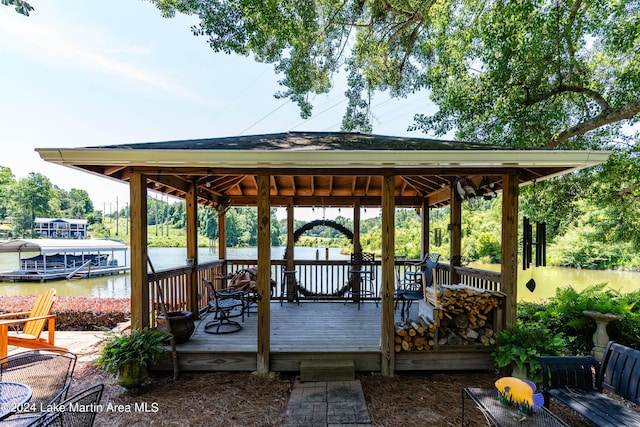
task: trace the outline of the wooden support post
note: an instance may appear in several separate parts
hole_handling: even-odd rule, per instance
[[[226,235],[226,212],[218,212],[218,259],[225,260],[227,256]],[[227,275],[227,264],[228,263],[224,262],[221,267],[220,274]]]
[[[394,264],[395,258],[395,199],[394,176],[384,176],[382,184],[382,269],[382,300],[381,351],[382,355],[381,366],[381,372],[383,376],[393,376],[395,372],[395,362],[394,339],[395,335],[394,320],[395,268]]]
[[[508,174],[503,176],[502,216],[501,271],[501,291],[506,294],[503,321],[503,329],[510,325],[515,324],[517,316],[517,281],[518,259],[518,210],[519,180],[517,174]]]
[[[294,237],[294,203],[292,197],[287,200],[287,250],[286,271],[294,271],[295,267],[294,262],[295,257],[294,250],[295,246]],[[286,280],[285,284],[286,288],[288,302],[293,302],[294,298],[295,275],[286,274],[281,280]]]
[[[137,329],[148,327],[150,323],[150,296],[148,279],[147,242],[147,199],[146,176],[140,173],[132,172],[130,176],[130,215],[131,223],[130,246],[131,268],[130,272],[131,288],[131,327]]]
[[[455,186],[455,182],[451,183],[450,196],[450,222],[449,226],[450,236],[450,284],[454,285],[460,283],[460,275],[454,268],[461,265],[461,202],[457,194]]]
[[[198,282],[198,248],[197,244],[198,240],[197,194],[197,184],[194,180],[190,185],[185,197],[186,201],[186,217],[187,251],[187,259],[192,261],[192,270],[187,276],[187,310],[193,313],[194,318],[199,318],[198,296],[201,292],[199,290],[203,288]]]
[[[422,203],[421,210],[421,222],[422,236],[421,245],[422,259],[430,250],[430,222],[429,217],[430,211],[427,198],[425,198]]]
[[[360,211],[361,207],[359,198],[355,198],[353,201],[353,245],[353,252],[361,252],[360,235],[360,218],[361,216]]]
[[[257,210],[257,219],[258,223],[257,238],[258,245],[257,249],[258,263],[257,285],[258,299],[257,366],[257,372],[260,374],[268,374],[270,366],[270,266],[271,262],[270,255],[271,250],[270,233],[270,179],[269,175],[258,175],[257,180],[258,187]]]
[[[226,243],[226,212],[218,213],[218,259],[226,259],[226,248],[227,250]]]
[[[353,253],[361,252],[360,235],[360,199],[355,197],[353,204]],[[352,298],[353,302],[359,303],[360,299],[360,276],[357,274],[353,274],[348,278],[351,282],[352,290]]]

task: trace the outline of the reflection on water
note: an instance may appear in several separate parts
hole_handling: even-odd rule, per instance
[[[583,270],[557,267],[534,267],[525,271],[518,271],[518,300],[537,301],[554,296],[556,288],[570,285],[576,289],[580,290],[592,285],[606,282],[610,288],[626,292],[640,290],[640,273],[636,272]],[[130,298],[130,274],[117,275],[77,280],[66,280],[43,283],[22,282],[18,283],[0,282],[0,295],[38,295],[51,287],[55,287],[59,296],[81,296],[105,298]],[[186,265],[186,248],[149,248],[149,254],[153,267],[157,271]],[[296,247],[295,258],[305,260],[325,259],[325,248]],[[256,259],[256,248],[228,249],[228,259]],[[18,266],[18,254],[0,254],[0,271],[12,270]],[[199,248],[199,262],[207,262],[217,259],[217,254],[207,248]],[[329,260],[340,260],[349,259],[348,255],[344,255],[336,248],[330,248],[328,255]],[[283,259],[285,247],[273,247],[271,253],[271,258],[275,260]],[[472,267],[495,271],[499,271],[500,265],[472,264]],[[531,277],[535,280],[537,286],[533,294],[524,286]]]
[[[640,290],[640,272],[605,270],[592,270],[545,266],[547,267],[533,267],[524,271],[520,268],[518,272],[518,300],[534,302],[546,299],[554,296],[557,288],[570,286],[579,291],[593,285],[607,283],[608,288],[620,291],[624,293]],[[500,265],[472,263],[470,267],[494,271],[500,271]],[[530,292],[525,285],[532,277],[535,281],[536,285],[534,292]]]

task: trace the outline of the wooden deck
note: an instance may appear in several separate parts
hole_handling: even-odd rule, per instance
[[[282,306],[277,302],[271,302],[270,371],[299,371],[301,360],[344,359],[354,360],[357,371],[380,372],[382,354],[380,350],[381,326],[381,309],[372,301],[362,302],[359,309],[357,303],[329,302],[305,302],[298,304],[285,302]],[[213,313],[196,322],[196,330],[188,342],[177,345],[179,367],[181,371],[255,371],[257,367],[257,314],[251,313],[245,320],[239,332],[217,335],[204,333],[204,325],[212,319]],[[396,353],[395,369],[399,371],[428,370],[434,371],[491,369],[493,365],[489,347],[467,346],[419,352]],[[172,370],[172,364],[170,354],[155,367],[161,370]],[[410,316],[416,316],[417,304],[412,309]],[[400,321],[400,309],[396,313],[396,319]]]

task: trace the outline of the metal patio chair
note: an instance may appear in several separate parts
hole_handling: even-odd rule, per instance
[[[432,287],[434,282],[433,276],[435,268],[441,254],[433,253],[428,253],[419,263],[404,263],[409,269],[405,271],[405,279],[396,287],[396,305],[398,301],[402,302],[401,315],[403,321],[408,315],[409,310],[413,301],[417,301],[424,298],[424,288]]]
[[[38,349],[10,355],[0,360],[0,381],[21,383],[30,386],[32,390],[32,396],[29,402],[29,407],[41,408],[58,404],[66,398],[71,382],[77,359],[76,355],[68,351],[55,349]],[[25,425],[26,419],[34,418],[34,414],[29,412],[19,412],[0,422],[0,427],[16,425]]]
[[[60,405],[59,410],[43,414],[32,426],[35,427],[89,427],[93,426],[98,409],[98,406],[104,390],[104,384],[99,384],[87,388],[77,393],[63,401]]]
[[[208,311],[214,313],[214,320],[205,324],[204,332],[214,334],[225,334],[239,331],[242,327],[240,323],[230,319],[241,316],[244,323],[244,311],[246,307],[245,298],[246,292],[237,290],[232,288],[227,288],[220,290],[216,289],[210,280],[203,278],[204,283],[209,297],[209,306]]]
[[[367,252],[357,252],[351,254],[349,265],[349,280],[351,285],[346,293],[347,299],[346,304],[354,295],[353,287],[357,282],[359,285],[358,310],[364,297],[376,298],[375,283],[376,275],[375,254]],[[378,306],[377,298],[374,303]]]

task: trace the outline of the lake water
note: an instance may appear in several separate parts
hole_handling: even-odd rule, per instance
[[[52,287],[56,289],[58,296],[81,296],[103,298],[130,298],[130,273],[117,275],[97,277],[79,280],[68,280],[52,281],[44,283],[36,282],[0,282],[0,295],[5,296],[26,295],[37,295]],[[155,270],[160,271],[186,265],[186,248],[149,248],[149,257]],[[325,248],[320,249],[305,247],[296,247],[295,252],[296,259],[308,260],[325,259]],[[256,259],[257,253],[256,248],[227,249],[227,259]],[[18,255],[11,253],[0,253],[0,271],[14,270],[18,265]],[[199,262],[203,263],[218,259],[217,251],[214,252],[207,248],[199,248]],[[329,248],[329,260],[340,260],[349,259],[348,255],[340,254],[339,248]],[[285,247],[274,247],[271,251],[271,260],[283,259]],[[124,265],[125,260],[119,260],[119,265]],[[131,265],[127,260],[125,265]]]
[[[518,273],[518,300],[537,301],[553,296],[557,287],[562,287],[570,285],[579,290],[592,285],[606,282],[610,288],[626,292],[640,290],[640,272],[582,270],[557,267],[535,267]],[[130,298],[130,274],[121,274],[80,280],[56,281],[44,283],[34,282],[0,282],[0,295],[37,295],[54,286],[59,296],[80,296],[104,298]],[[149,254],[154,270],[159,271],[185,265],[186,248],[149,248]],[[325,259],[325,248],[296,247],[295,252],[296,259],[306,260]],[[228,249],[228,259],[256,259],[256,248]],[[0,271],[16,269],[18,263],[18,254],[0,254]],[[205,248],[199,248],[199,262],[207,262],[217,259],[217,253]],[[329,248],[329,260],[348,260],[348,255],[341,254],[338,248]],[[273,247],[271,253],[271,260],[283,259],[285,247]],[[500,265],[473,264],[470,266],[499,272]],[[534,292],[530,292],[524,285],[532,277],[537,285]]]

